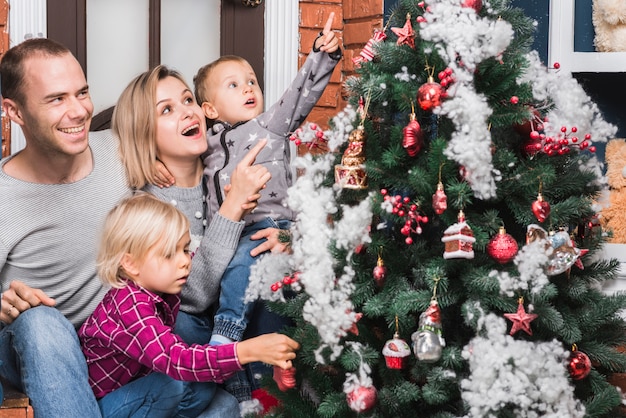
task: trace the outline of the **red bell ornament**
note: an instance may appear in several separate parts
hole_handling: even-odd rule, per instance
[[[511,235],[507,233],[504,227],[500,227],[498,234],[491,239],[487,245],[487,252],[493,259],[502,264],[505,264],[513,260],[518,251],[518,245],[515,239]]]
[[[417,101],[421,108],[426,111],[430,111],[441,104],[442,97],[443,93],[443,88],[440,84],[436,82],[432,76],[429,76],[427,83],[421,86],[418,90],[417,97]]]
[[[550,214],[550,206],[548,202],[543,199],[541,192],[538,192],[537,200],[532,203],[531,208],[533,213],[537,219],[540,223],[544,222]]]
[[[416,121],[416,117],[415,113],[411,113],[409,123],[403,129],[403,139],[402,144],[403,148],[407,151],[408,155],[412,157],[416,156],[422,148],[424,140],[423,139],[423,133],[420,124]]]
[[[283,369],[278,366],[274,366],[273,371],[273,379],[277,384],[278,387],[282,392],[292,389],[296,386],[296,377],[295,379],[296,372],[296,368],[292,367],[288,369]]]

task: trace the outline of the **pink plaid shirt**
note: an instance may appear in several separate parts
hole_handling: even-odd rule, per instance
[[[165,374],[175,379],[185,381],[209,381],[222,382],[235,372],[242,369],[236,356],[236,343],[217,346],[187,345],[180,337],[172,332],[180,303],[179,295],[157,295],[129,281],[125,288],[109,290],[100,304],[80,328],[79,333],[83,352],[87,360],[90,385],[98,399],[118,388],[138,378],[155,371]]]

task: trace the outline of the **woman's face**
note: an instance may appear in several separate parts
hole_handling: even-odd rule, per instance
[[[159,158],[167,165],[167,161],[182,160],[196,161],[199,156],[207,150],[206,129],[205,117],[201,109],[197,104],[190,89],[179,79],[171,76],[159,81],[156,90],[156,142]]]

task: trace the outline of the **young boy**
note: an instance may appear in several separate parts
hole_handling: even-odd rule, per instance
[[[196,97],[212,127],[207,134],[208,150],[204,157],[205,170],[209,195],[208,220],[217,212],[224,198],[224,186],[228,184],[232,170],[248,149],[265,137],[269,141],[255,161],[268,168],[272,176],[261,193],[257,208],[245,217],[246,227],[243,232],[236,253],[222,278],[219,307],[216,313],[212,340],[214,344],[240,340],[246,328],[252,304],[243,304],[251,265],[256,260],[249,252],[258,245],[258,240],[264,238],[264,234],[257,231],[267,228],[288,229],[296,215],[284,204],[288,188],[292,183],[292,176],[289,134],[302,124],[323,93],[335,67],[342,55],[338,40],[331,29],[334,17],[332,12],[323,30],[315,41],[311,52],[292,84],[279,101],[264,113],[264,100],[254,70],[245,59],[235,56],[225,56],[199,69],[194,79]],[[286,231],[281,237],[290,237]],[[234,393],[240,399],[246,399],[241,396]]]
[[[147,193],[142,192],[121,201],[107,216],[103,230],[97,261],[99,276],[111,288],[78,332],[89,370],[89,381],[104,417],[149,416],[153,417],[196,416],[206,409],[213,398],[215,387],[204,382],[221,382],[251,361],[262,361],[284,368],[290,368],[299,344],[285,335],[267,334],[240,342],[218,346],[186,344],[173,330],[180,303],[179,294],[187,279],[191,268],[189,221],[176,207]]]

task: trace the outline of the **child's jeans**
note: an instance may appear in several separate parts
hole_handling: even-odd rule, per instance
[[[221,280],[219,307],[215,314],[213,334],[222,335],[234,341],[241,341],[249,320],[249,316],[252,309],[253,303],[244,303],[245,294],[249,281],[250,267],[256,262],[257,258],[250,255],[250,251],[265,241],[263,240],[250,240],[251,235],[263,229],[270,228],[290,229],[291,221],[287,220],[274,221],[271,217],[266,219],[245,227],[243,231],[236,251]]]
[[[112,417],[118,418],[142,416],[159,418],[160,417],[195,418],[207,408],[212,401],[216,388],[214,384],[207,383],[178,381],[164,374],[154,372],[135,380],[111,392],[98,401],[103,418]]]

